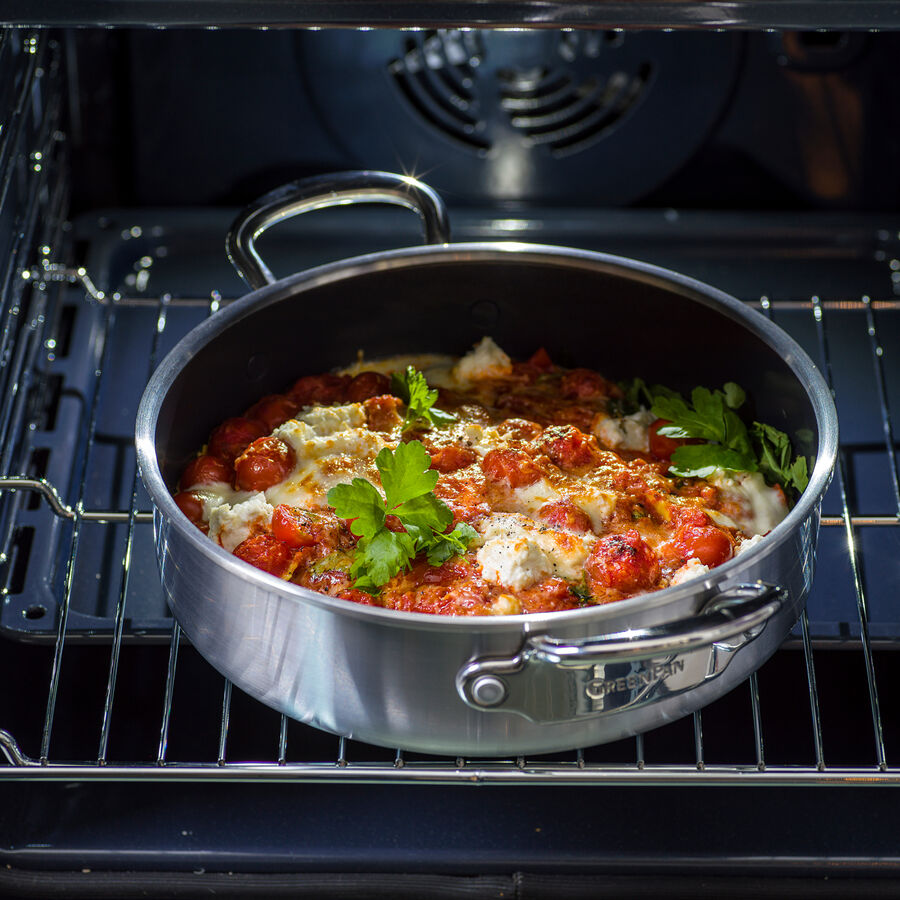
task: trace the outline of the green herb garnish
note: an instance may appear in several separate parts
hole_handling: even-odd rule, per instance
[[[574,595],[578,598],[580,605],[584,606],[589,605],[593,605],[594,599],[590,591],[584,582],[577,584],[570,584],[569,589],[573,595]]]
[[[429,389],[425,376],[412,366],[408,366],[402,375],[396,372],[392,374],[391,383],[392,392],[403,400],[407,407],[402,430],[406,431],[414,428],[420,419],[424,420],[435,427],[443,427],[455,421],[457,416],[434,407],[438,394],[437,389]]]
[[[351,520],[350,527],[353,534],[360,538],[350,570],[356,588],[373,594],[392,577],[410,566],[412,560],[420,553],[426,553],[429,564],[437,566],[466,549],[477,532],[470,526],[462,522],[450,533],[444,533],[454,517],[450,508],[432,493],[439,474],[430,468],[431,459],[424,446],[418,440],[399,445],[394,452],[384,447],[374,460],[382,479],[383,497],[371,482],[357,477],[351,483],[340,484],[328,491],[327,500],[339,517]],[[386,528],[387,515],[397,516],[405,530],[398,532]]]
[[[670,422],[659,429],[659,434],[670,438],[695,439],[703,442],[679,446],[672,455],[670,473],[682,477],[708,477],[718,468],[736,471],[761,472],[768,481],[802,492],[808,484],[807,460],[799,455],[791,462],[792,450],[788,435],[770,425],[753,421],[749,429],[737,412],[746,400],[745,392],[736,383],[728,382],[719,390],[711,391],[700,386],[692,390],[690,403],[675,392],[651,394],[651,413]]]

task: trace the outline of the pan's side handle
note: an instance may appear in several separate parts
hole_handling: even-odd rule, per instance
[[[758,583],[736,585],[717,594],[698,614],[676,622],[577,640],[562,640],[539,634],[530,636],[515,657],[473,659],[457,673],[456,689],[466,705],[484,712],[512,712],[536,722],[551,723],[607,714],[643,706],[689,691],[721,675],[738,651],[760,635],[770,619],[784,607],[788,593],[779,586]]]
[[[447,243],[449,239],[449,222],[443,201],[430,187],[412,177],[379,171],[350,171],[296,181],[271,191],[243,210],[233,222],[226,239],[226,251],[229,259],[245,283],[253,290],[275,282],[275,277],[256,250],[255,241],[272,225],[308,211],[352,203],[384,203],[402,206],[416,212],[422,220],[425,242],[429,244]]]

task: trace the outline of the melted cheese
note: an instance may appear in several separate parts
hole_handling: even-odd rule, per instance
[[[726,501],[730,501],[731,506],[728,511],[731,519],[744,532],[749,535],[765,534],[769,532],[787,516],[788,511],[783,493],[778,489],[767,486],[762,473],[734,472],[726,472],[718,469],[708,480],[717,487]]]
[[[293,506],[321,505],[325,503],[328,490],[338,484],[359,477],[378,482],[373,460],[380,450],[388,444],[380,434],[368,430],[365,426],[365,417],[361,403],[338,407],[317,407],[293,420],[287,422],[275,430],[273,434],[292,446],[296,459],[294,469],[285,480],[266,490],[266,497],[273,505],[286,504]]]

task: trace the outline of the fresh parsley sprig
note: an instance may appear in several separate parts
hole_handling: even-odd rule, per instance
[[[808,484],[807,459],[801,455],[792,460],[791,440],[785,433],[769,425],[753,421],[749,429],[736,411],[745,403],[746,395],[742,388],[733,382],[727,382],[720,391],[700,387],[694,388],[689,403],[681,395],[666,389],[664,393],[656,393],[641,383],[640,389],[650,398],[652,414],[670,422],[658,430],[661,436],[680,439],[694,439],[701,442],[679,446],[672,455],[669,472],[680,477],[708,477],[718,468],[736,471],[761,472],[768,481],[802,492]]]
[[[410,365],[402,374],[394,372],[391,379],[391,391],[407,405],[402,431],[413,429],[421,419],[436,427],[443,427],[455,421],[457,416],[434,407],[438,394],[437,389],[429,389],[425,376]]]
[[[431,459],[425,447],[418,440],[399,444],[395,452],[384,447],[374,460],[382,479],[384,498],[370,481],[355,477],[352,482],[337,485],[328,492],[327,499],[339,517],[351,520],[350,527],[353,534],[360,538],[350,570],[356,588],[374,594],[393,576],[410,567],[411,561],[420,553],[426,553],[429,564],[437,566],[465,550],[477,532],[470,526],[462,522],[449,533],[445,533],[453,518],[451,509],[433,493],[439,474],[430,468]],[[387,515],[397,516],[405,530],[398,532],[386,528]]]

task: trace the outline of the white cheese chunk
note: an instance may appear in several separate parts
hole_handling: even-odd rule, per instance
[[[359,402],[340,406],[322,406],[314,407],[296,417],[296,421],[306,424],[313,430],[316,435],[325,436],[350,429],[355,429],[365,425],[366,417],[363,405]]]
[[[624,417],[606,417],[594,422],[593,433],[605,446],[611,449],[628,450],[649,453],[649,427],[657,418],[647,409],[641,408],[638,412]]]
[[[708,572],[710,567],[700,562],[697,558],[693,557],[687,561],[684,565],[675,572],[670,582],[672,586],[678,585]]]
[[[759,544],[764,539],[762,534],[756,534],[749,538],[742,540],[737,546],[734,553],[735,557],[741,554],[750,550]]]
[[[512,490],[512,511],[523,513],[532,518],[536,516],[538,511],[546,504],[560,499],[561,495],[544,477],[533,484]]]
[[[586,513],[591,520],[592,528],[599,533],[615,512],[616,496],[614,492],[604,490],[594,485],[587,483],[579,486],[569,494],[569,498]]]
[[[461,358],[451,370],[451,376],[454,381],[462,385],[466,385],[479,380],[507,375],[512,372],[512,363],[510,358],[490,337],[485,336],[471,351]]]
[[[719,489],[725,500],[731,502],[736,509],[728,511],[739,528],[748,535],[765,534],[770,531],[786,517],[788,511],[783,493],[778,489],[767,486],[762,473],[726,472],[720,469],[715,471],[708,480]]]
[[[256,531],[262,531],[271,520],[274,509],[266,500],[265,495],[261,492],[256,492],[247,499],[232,506],[224,503],[212,509],[209,514],[209,537],[221,544],[224,549],[231,551]]]
[[[476,556],[486,580],[518,590],[529,586],[548,576],[556,576],[571,580],[578,580],[591,546],[595,539],[593,535],[577,535],[547,528],[520,514],[497,513],[487,518],[480,526],[484,542]]]

